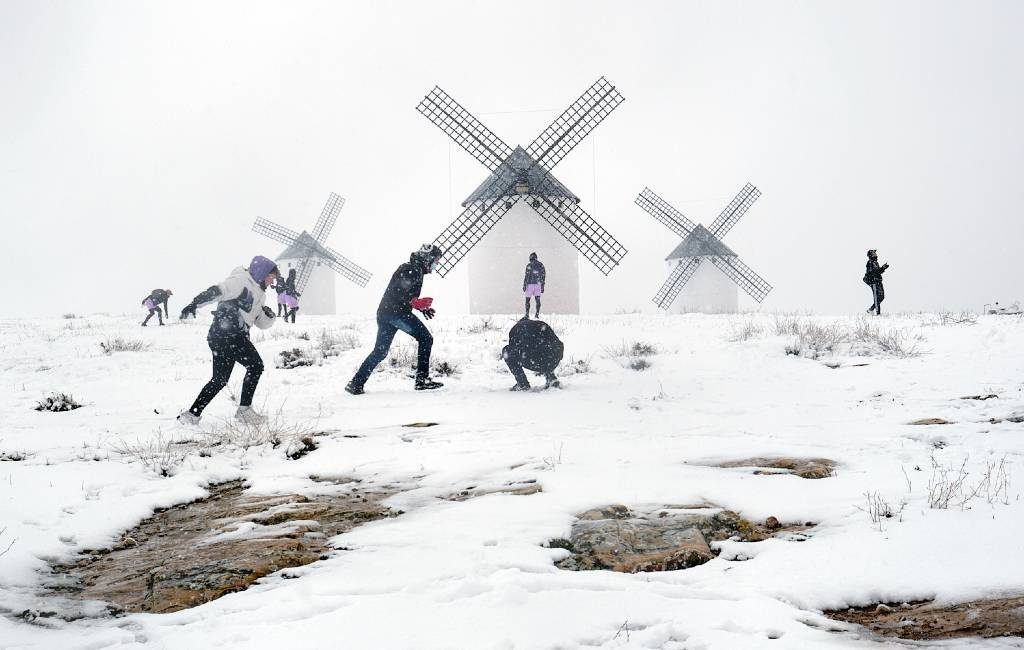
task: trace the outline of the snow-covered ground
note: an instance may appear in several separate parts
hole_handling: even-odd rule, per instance
[[[269,446],[189,456],[166,477],[117,451],[123,447],[196,436],[173,421],[209,376],[205,320],[140,329],[136,317],[0,321],[0,453],[25,459],[0,461],[0,552],[0,595],[0,648],[142,648],[569,648],[582,647],[739,648],[880,647],[852,632],[832,633],[820,610],[875,602],[929,599],[956,601],[1024,592],[1024,505],[1018,500],[1024,425],[999,419],[1024,411],[1024,320],[985,315],[972,324],[943,324],[936,315],[882,317],[881,328],[902,330],[923,354],[906,358],[880,353],[812,359],[785,354],[794,337],[774,334],[776,316],[631,316],[550,317],[566,345],[567,361],[588,361],[589,373],[561,373],[564,389],[510,394],[512,379],[497,356],[513,317],[495,319],[500,329],[481,331],[479,317],[435,318],[435,359],[457,367],[441,392],[417,393],[403,372],[390,368],[371,377],[365,396],[352,397],[341,390],[374,339],[373,321],[364,317],[307,317],[254,337],[267,363],[255,405],[290,422],[331,431],[318,450],[295,462]],[[408,487],[387,502],[406,514],[361,526],[334,541],[349,550],[295,571],[301,579],[266,578],[247,590],[180,613],[30,624],[11,616],[27,608],[46,609],[37,588],[50,560],[67,560],[83,549],[107,547],[156,508],[196,499],[211,482],[245,477],[252,490],[271,493],[311,490],[311,475],[347,475],[372,483],[400,482]],[[567,551],[543,547],[549,539],[568,536],[575,514],[615,502],[638,508],[702,501],[730,508],[752,520],[818,521],[807,542],[726,543],[730,553],[748,561],[715,560],[684,571],[634,574],[562,571],[553,566]],[[963,508],[930,509],[928,503],[932,456],[943,465],[967,465],[972,483],[1004,456],[1009,468],[1009,499],[976,497]],[[714,462],[760,455],[827,457],[839,462],[836,476],[818,481],[707,466]],[[361,345],[308,368],[277,369],[272,356],[286,348],[312,346],[323,330],[356,336]],[[493,494],[456,503],[437,498],[469,486],[496,486],[526,478],[541,482],[544,491],[528,496]],[[86,407],[66,413],[36,412],[32,406],[53,391],[70,393]],[[616,351],[639,340],[657,348],[646,370],[632,370]],[[905,500],[902,517],[871,523],[864,493],[876,493],[896,507]],[[234,410],[226,390],[209,408],[201,426],[214,432]],[[118,336],[150,343],[147,350],[104,353],[99,343]],[[806,317],[806,321],[853,329],[853,318]],[[953,424],[909,427],[908,421],[940,417]],[[990,393],[998,399],[962,401],[961,396]],[[430,421],[439,426],[411,430],[401,424]],[[231,387],[237,392],[243,370],[236,368]],[[1009,647],[1005,641],[976,642],[987,647]]]

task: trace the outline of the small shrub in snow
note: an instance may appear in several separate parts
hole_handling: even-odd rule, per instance
[[[433,374],[443,376],[452,376],[458,372],[458,366],[447,361],[434,361],[431,366]]]
[[[622,341],[619,345],[613,346],[608,346],[604,348],[605,354],[610,358],[637,357],[653,355],[657,353],[657,349],[651,344],[640,341],[631,342]]]
[[[640,371],[644,370],[648,368],[652,365],[648,360],[642,357],[635,357],[630,360],[628,364],[629,368],[636,371]]]
[[[115,352],[136,351],[143,351],[151,347],[151,344],[141,339],[128,339],[120,337],[109,338],[99,344],[104,353],[109,355]]]
[[[745,341],[762,334],[763,329],[759,324],[752,320],[748,320],[737,327],[734,325],[728,339],[733,342]]]
[[[69,394],[61,393],[54,393],[38,401],[34,409],[38,411],[63,412],[77,409],[83,406],[79,403]]]
[[[314,365],[315,361],[310,353],[300,348],[294,348],[290,350],[284,350],[275,356],[275,366],[284,369],[293,369],[299,367]]]
[[[388,365],[393,368],[407,369],[415,366],[417,357],[415,349],[411,346],[401,343],[392,346],[388,357]]]
[[[75,319],[79,318],[75,313],[69,312],[65,313],[61,316],[65,319]]]
[[[562,363],[560,370],[561,374],[588,374],[592,372],[591,357],[577,359],[573,357],[569,357],[566,361]]]
[[[298,460],[318,448],[318,445],[311,436],[306,435],[290,440],[288,443],[285,450],[286,457],[291,460]]]
[[[920,354],[916,342],[920,337],[915,337],[906,331],[894,328],[882,330],[878,325],[861,318],[854,327],[851,337],[853,342],[852,351],[866,356],[878,352],[889,355],[902,358],[918,356]]]
[[[933,455],[931,459],[932,473],[927,486],[928,492],[929,507],[935,509],[947,509],[951,506],[958,506],[963,510],[973,499],[984,498],[989,505],[997,501],[1010,505],[1008,490],[1010,482],[1009,470],[1005,456],[999,461],[987,461],[984,471],[976,485],[968,482],[969,473],[966,469],[968,458],[964,459],[959,467],[952,464],[944,465],[940,464]]]
[[[25,460],[28,456],[27,452],[23,451],[0,451],[0,462],[19,462]]]
[[[499,324],[498,319],[493,316],[484,316],[474,323],[462,326],[459,331],[465,334],[476,335],[485,333],[491,331],[498,331],[502,329],[501,325]]]
[[[638,341],[633,343],[630,351],[632,356],[649,356],[657,353],[656,347],[651,344]]]
[[[320,354],[324,357],[338,356],[343,352],[351,350],[359,347],[360,341],[357,335],[352,331],[343,331],[329,330],[325,328],[322,329],[318,338],[318,346]]]
[[[864,496],[866,500],[866,507],[862,508],[858,506],[857,507],[868,514],[873,524],[877,524],[880,531],[883,531],[883,522],[888,519],[896,518],[901,522],[903,511],[907,505],[907,501],[901,501],[897,507],[895,508],[877,492],[866,492]]]
[[[179,466],[186,460],[191,444],[183,444],[164,437],[162,433],[158,433],[154,438],[147,440],[136,440],[135,442],[121,441],[114,446],[114,451],[134,462],[139,462],[147,469],[162,477],[174,476]]]

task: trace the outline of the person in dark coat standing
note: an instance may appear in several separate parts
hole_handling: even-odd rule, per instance
[[[301,294],[296,290],[296,268],[289,269],[287,278],[284,282],[284,291],[283,296],[285,307],[284,319],[286,323],[291,316],[291,323],[295,323],[296,314],[299,307],[298,298]],[[279,277],[278,283],[282,282]]]
[[[536,303],[535,318],[539,318],[539,312],[541,305],[540,295],[544,292],[546,280],[546,271],[544,265],[539,261],[536,253],[532,252],[529,257],[529,261],[526,267],[523,282],[523,290],[525,298],[525,317],[529,319],[530,303],[530,297],[534,298]]]
[[[560,387],[560,382],[554,374],[555,369],[562,359],[564,348],[563,344],[548,324],[542,321],[529,319],[525,317],[515,324],[509,332],[509,344],[502,349],[502,357],[516,380],[516,384],[509,390],[516,391],[528,391],[531,387],[523,369],[527,369],[545,376],[546,383],[545,388]]]
[[[411,254],[408,262],[400,265],[394,273],[385,291],[377,311],[377,336],[374,347],[345,388],[348,393],[355,395],[363,394],[365,383],[376,366],[386,357],[396,333],[400,330],[415,338],[418,344],[417,365],[414,388],[418,390],[429,390],[439,388],[444,384],[429,379],[429,364],[433,338],[426,326],[411,311],[416,309],[428,320],[434,317],[435,311],[432,307],[432,298],[420,296],[424,275],[433,272],[443,253],[442,249],[432,244],[424,244],[419,250]]]
[[[873,312],[877,315],[880,315],[881,304],[885,297],[883,282],[883,274],[889,267],[888,263],[879,266],[878,259],[877,250],[873,249],[867,251],[867,257],[866,270],[863,280],[872,290],[873,303],[867,310],[868,314]]]
[[[202,389],[191,407],[178,415],[177,420],[184,424],[197,425],[205,408],[227,384],[235,363],[242,365],[246,370],[235,418],[247,424],[259,424],[266,421],[266,417],[254,411],[251,404],[260,377],[264,368],[262,359],[250,340],[249,331],[253,325],[262,329],[269,329],[275,322],[275,312],[264,304],[265,292],[280,274],[276,264],[264,256],[255,256],[247,269],[238,267],[224,280],[200,293],[181,312],[182,320],[190,314],[194,317],[199,306],[217,301],[217,305],[207,337],[212,354],[212,377]]]
[[[163,318],[164,313],[169,315],[168,306],[169,297],[174,294],[171,290],[155,289],[142,301],[142,305],[148,309],[148,314],[142,323],[142,326],[147,326],[149,320],[155,313],[158,317],[159,325],[164,325]],[[161,313],[161,304],[163,308]]]

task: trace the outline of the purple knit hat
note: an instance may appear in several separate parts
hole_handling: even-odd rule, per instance
[[[281,275],[275,262],[263,256],[256,255],[252,260],[248,268],[251,277],[258,283],[262,283],[271,272],[276,272]]]

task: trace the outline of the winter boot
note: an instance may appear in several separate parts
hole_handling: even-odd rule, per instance
[[[345,387],[345,391],[353,395],[359,395],[364,394],[365,391],[361,385],[357,385],[350,381]]]
[[[235,415],[235,419],[245,423],[243,424],[257,425],[265,423],[267,420],[266,416],[258,413],[250,406],[239,406]]]
[[[199,424],[201,416],[193,414],[190,410],[184,410],[176,418],[179,423],[183,425],[189,425],[194,426]]]
[[[416,378],[414,386],[415,390],[431,390],[441,388],[443,383],[434,381],[429,378]]]
[[[532,387],[528,384],[522,384],[518,383],[509,389],[509,390],[513,392],[518,392],[529,391]]]

